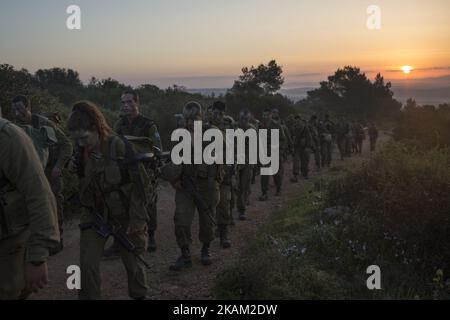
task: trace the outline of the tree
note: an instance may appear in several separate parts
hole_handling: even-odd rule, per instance
[[[277,65],[276,60],[271,60],[267,65],[261,64],[257,67],[252,66],[251,68],[245,67],[242,70],[242,75],[235,82],[231,90],[232,93],[253,93],[258,95],[273,94],[280,89],[284,82],[282,67]]]
[[[381,116],[391,116],[400,110],[401,104],[393,98],[393,93],[391,89],[391,83],[385,83],[383,77],[378,73],[373,83],[366,76],[358,67],[347,66],[342,69],[338,69],[334,75],[328,77],[328,81],[320,82],[320,88],[308,92],[307,99],[310,103],[314,103],[326,108],[331,111],[337,114],[351,114],[355,117],[364,118],[371,118]]]

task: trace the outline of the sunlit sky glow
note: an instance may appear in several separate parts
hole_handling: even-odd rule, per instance
[[[92,76],[99,78],[112,77],[129,84],[151,83],[164,87],[175,83],[192,88],[209,88],[229,87],[239,74],[242,67],[264,63],[274,58],[285,68],[286,86],[306,86],[324,79],[339,67],[350,64],[359,66],[372,77],[379,71],[388,79],[437,77],[450,74],[450,0],[398,0],[394,1],[334,0],[138,0],[121,1],[117,0],[39,0],[0,0],[0,62],[35,71],[40,68],[59,67],[74,68],[85,82]],[[65,28],[66,8],[71,4],[80,5],[82,12],[82,31],[71,31]],[[382,9],[382,29],[375,31],[367,30],[367,6],[375,3]],[[407,75],[401,68],[406,65],[414,66],[414,70]]]

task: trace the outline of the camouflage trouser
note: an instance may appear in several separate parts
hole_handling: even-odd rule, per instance
[[[294,176],[298,176],[301,173],[303,177],[308,177],[309,172],[309,168],[310,154],[309,149],[304,147],[296,146],[295,148],[294,146],[293,168],[293,172]]]
[[[51,176],[51,170],[46,170],[46,175],[56,200],[57,208],[58,222],[60,234],[61,238],[62,238],[63,233],[64,215],[64,199],[63,190],[64,186],[63,181],[63,177],[53,178]]]
[[[337,143],[341,159],[342,161],[346,155],[346,141],[345,137],[344,137],[337,139]]]
[[[92,229],[81,230],[80,239],[80,258],[81,280],[81,289],[79,292],[79,299],[84,300],[97,300],[101,299],[101,281],[99,265],[105,244],[107,240],[100,236]],[[128,285],[128,293],[131,298],[138,298],[146,296],[148,287],[147,282],[147,278],[145,266],[132,254],[119,245],[119,252],[127,273]],[[129,236],[129,238],[142,253],[146,250],[148,237],[146,231],[138,234]],[[90,221],[89,213],[85,213],[81,220],[83,224]],[[120,221],[121,225],[126,226],[126,222]]]
[[[314,152],[313,150],[315,162],[316,166],[316,168],[320,169],[322,165],[321,155],[321,151],[319,145],[316,145],[315,148]]]
[[[19,234],[5,239],[0,240],[0,300],[12,300],[19,299],[25,286],[24,278],[25,252],[26,243],[29,235],[28,229]]]
[[[216,208],[220,199],[220,190],[219,183],[214,179],[196,179],[195,183],[199,193],[203,196],[204,200],[211,209],[211,218],[204,212],[199,212],[199,240],[203,243],[208,243],[214,240],[213,221],[210,219],[214,219],[216,215]],[[191,227],[196,209],[196,206],[192,197],[186,192],[186,191],[182,190],[176,190],[175,199],[176,205],[174,219],[176,240],[179,247],[182,248],[189,247],[192,242]]]
[[[232,186],[229,184],[222,183],[220,186],[220,200],[217,206],[216,211],[216,217],[217,225],[230,225],[232,222],[232,218],[230,212],[231,207],[232,191]]]
[[[377,140],[376,138],[370,138],[370,148],[371,152],[374,152],[376,148],[376,144]]]
[[[237,209],[240,210],[245,210],[247,205],[251,189],[251,183],[253,171],[253,165],[244,165],[238,169],[238,186]]]
[[[347,156],[350,156],[352,152],[354,139],[350,136],[346,136],[345,139],[345,152]]]
[[[321,147],[321,153],[322,163],[322,167],[329,166],[331,165],[332,160],[332,156],[333,146],[332,142],[322,142]]]
[[[156,231],[157,227],[157,205],[158,197],[156,194],[155,197],[150,202],[147,207],[148,217],[149,217],[148,226],[148,230],[149,232],[153,232]]]
[[[273,176],[274,182],[277,189],[277,191],[281,191],[282,183],[283,183],[284,169],[284,160],[282,156],[280,154],[279,165],[279,170],[277,174]],[[267,193],[269,188],[269,184],[270,176],[265,175],[261,175],[261,189],[263,194]]]
[[[360,138],[356,138],[356,149],[359,154],[363,153],[362,152],[362,148],[364,141],[364,139]]]

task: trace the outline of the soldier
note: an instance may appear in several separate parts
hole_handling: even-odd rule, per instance
[[[365,132],[364,128],[361,123],[356,123],[355,121],[353,125],[354,131],[354,137],[356,148],[356,153],[358,154],[362,154],[363,143],[366,138]]]
[[[23,130],[5,120],[0,118],[0,256],[0,300],[26,298],[31,292],[35,292],[47,285],[48,279],[47,261],[49,254],[49,250],[57,245],[60,239],[58,227],[56,202],[32,142]]]
[[[320,172],[321,166],[321,147],[320,149],[321,143],[320,136],[318,119],[317,116],[313,115],[310,119],[309,124],[309,130],[311,135],[312,141],[312,145],[311,145],[314,156],[316,166],[316,170]]]
[[[228,236],[229,227],[232,223],[232,218],[231,211],[233,207],[231,204],[233,195],[234,184],[233,181],[235,178],[235,164],[226,165],[223,179],[220,188],[220,199],[216,209],[216,218],[221,247],[226,249],[231,247],[231,241]],[[212,124],[221,130],[225,135],[226,129],[235,129],[234,120],[230,117],[225,115],[226,110],[226,106],[223,102],[215,101],[212,107]]]
[[[220,184],[222,180],[223,174],[222,166],[214,164],[212,165],[200,164],[202,165],[187,164],[177,165],[170,164],[162,169],[162,177],[170,181],[173,186],[176,190],[175,199],[176,206],[174,218],[176,242],[181,250],[181,255],[174,264],[170,266],[170,270],[175,271],[179,271],[183,269],[192,267],[192,262],[190,252],[190,247],[192,243],[191,227],[196,209],[198,209],[199,217],[199,239],[202,244],[201,255],[201,263],[206,266],[211,264],[210,253],[210,244],[214,237],[213,225],[216,214],[216,208],[220,199]],[[186,128],[190,133],[193,138],[194,122],[202,120],[202,108],[200,104],[196,102],[189,102],[184,106],[183,113],[186,123]],[[197,208],[197,204],[194,198],[186,188],[188,187],[181,182],[186,178],[193,182],[208,210]],[[213,126],[204,123],[203,128],[205,131]]]
[[[347,146],[346,145],[347,139],[349,132],[349,127],[347,123],[343,117],[341,117],[337,125],[336,132],[336,139],[340,154],[341,160],[345,160],[344,159],[347,155],[346,151]]]
[[[260,121],[257,119],[255,117],[252,113],[251,116],[249,123],[258,131],[260,127]],[[256,177],[259,173],[260,167],[259,169],[259,165],[253,165],[252,179],[251,182],[252,185],[256,184]],[[251,193],[251,188],[250,191]]]
[[[378,139],[378,134],[379,136],[378,130],[375,124],[372,121],[369,126],[368,133],[370,140],[370,148],[371,152],[374,152],[376,148],[376,143]]]
[[[64,213],[64,198],[63,191],[64,187],[62,175],[65,166],[72,154],[72,146],[70,141],[61,128],[60,128],[52,121],[40,115],[31,112],[31,107],[27,98],[22,95],[18,95],[12,101],[12,106],[15,116],[15,122],[24,129],[30,136],[34,142],[36,148],[41,157],[44,167],[46,175],[56,199],[59,226],[59,230],[61,238],[59,244],[50,250],[50,255],[54,255],[63,250],[63,235]],[[53,141],[49,143],[42,141],[42,131]],[[42,158],[43,148],[48,148],[48,155],[44,161]]]
[[[118,135],[140,137],[147,137],[151,139],[154,145],[162,151],[162,145],[157,126],[155,122],[141,114],[139,108],[139,94],[135,91],[130,90],[124,92],[121,97],[122,106],[120,119],[115,123],[114,130]],[[148,232],[148,251],[152,252],[156,251],[155,232],[157,228],[157,192],[154,192],[151,199],[148,199],[148,204],[147,211],[149,215]],[[119,257],[119,246],[115,241],[103,254],[104,257]],[[151,177],[153,190],[157,190],[158,183],[156,174]],[[148,172],[155,172],[152,170],[148,170]]]
[[[302,119],[298,114],[295,118],[296,121],[294,127],[294,145],[293,168],[293,178],[291,178],[291,183],[297,183],[300,172],[306,180],[309,178],[309,163],[311,150],[313,142],[309,128],[308,123]]]
[[[263,112],[262,123],[261,121],[260,129],[273,130],[279,130],[279,144],[280,154],[279,169],[277,174],[273,176],[276,187],[276,196],[279,196],[281,193],[282,179],[284,172],[284,168],[283,164],[285,155],[285,148],[287,148],[288,143],[285,134],[285,130],[283,130],[279,116],[276,111],[274,114],[271,109],[265,109]],[[261,188],[262,194],[259,198],[260,201],[268,201],[269,176],[261,176]],[[272,149],[271,148],[271,142],[269,139],[268,144],[268,150]],[[268,133],[268,139],[270,137],[270,133]]]
[[[239,212],[239,220],[246,220],[246,207],[248,206],[250,193],[251,193],[251,182],[253,173],[253,169],[254,165],[248,163],[249,159],[249,151],[250,147],[247,140],[246,143],[246,147],[247,153],[246,158],[247,164],[238,165],[237,172],[237,188],[238,192],[237,201],[237,208]],[[239,117],[239,122],[238,127],[244,131],[251,130],[257,130],[250,122],[252,115],[248,109],[245,109],[240,112]]]
[[[80,199],[83,209],[80,219],[80,251],[81,289],[79,293],[79,299],[101,299],[101,281],[99,265],[106,239],[98,233],[95,225],[99,217],[125,234],[136,248],[134,252],[130,252],[124,247],[119,247],[121,257],[128,276],[128,295],[134,299],[145,299],[148,287],[146,271],[142,261],[142,254],[146,250],[148,233],[147,231],[148,215],[146,211],[146,201],[148,190],[142,190],[141,185],[151,187],[150,179],[141,163],[131,166],[124,165],[117,159],[126,159],[126,142],[116,135],[107,124],[103,115],[95,105],[88,101],[81,101],[74,105],[67,123],[68,130],[77,147],[77,160],[72,162],[72,166],[77,170],[80,181]],[[137,173],[141,179],[140,183],[135,178]]]
[[[333,122],[329,119],[329,115],[325,115],[324,120],[320,125],[320,129],[319,131],[321,142],[321,149],[322,167],[330,167],[332,161],[333,143],[333,138],[335,134],[335,126]]]

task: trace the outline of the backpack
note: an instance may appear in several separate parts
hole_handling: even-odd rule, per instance
[[[125,154],[124,158],[117,158],[114,148],[111,148],[110,158],[118,162],[122,170],[126,170],[131,181],[137,185],[141,194],[145,199],[149,199],[149,197],[153,192],[152,188],[154,180],[156,179],[156,174],[158,154],[160,152],[159,148],[154,146],[152,139],[145,137],[124,136],[118,136],[111,142],[114,143],[114,140],[120,139],[125,145]],[[140,164],[142,165],[144,172],[141,171]]]
[[[36,115],[32,115],[32,125],[21,125],[22,128],[31,139],[34,145],[42,164],[43,168],[45,169],[48,163],[50,152],[50,147],[57,143],[57,140],[55,131],[52,127],[41,125],[41,116]]]

